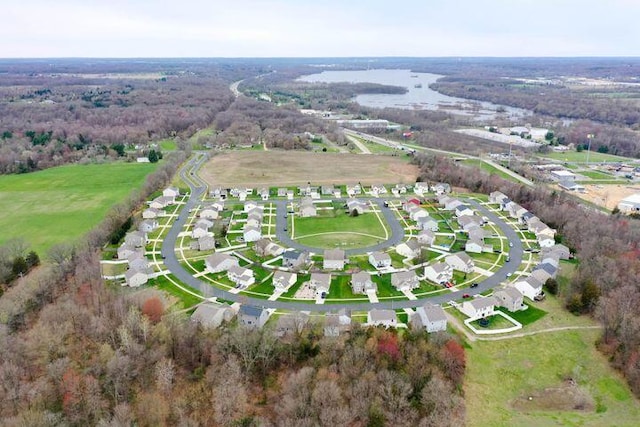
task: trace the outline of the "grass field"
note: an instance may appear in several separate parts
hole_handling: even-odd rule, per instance
[[[594,346],[601,333],[600,329],[582,329],[552,332],[498,341],[481,341],[470,343],[467,352],[467,371],[465,383],[468,426],[556,426],[561,425],[584,426],[635,426],[640,416],[640,402],[634,398],[625,383],[615,371],[611,369],[606,359]],[[563,309],[561,301],[549,294],[544,301],[531,305],[527,311],[508,314],[526,326],[524,332],[534,332],[562,326],[585,327],[597,325],[593,320],[585,316],[576,316]],[[577,388],[591,397],[596,405],[592,411],[521,410],[514,403],[518,402],[528,404],[528,396],[545,395],[545,389],[562,388],[565,379],[571,377],[577,382]],[[568,266],[563,265],[563,274],[568,272]]]
[[[293,238],[302,243],[313,247],[326,248],[343,247],[348,248],[368,246],[388,238],[388,234],[375,213],[367,213],[354,217],[350,216],[342,209],[338,208],[328,212],[333,212],[331,216],[300,218],[296,217],[292,228]]]
[[[376,183],[414,183],[418,172],[417,167],[398,157],[386,156],[367,156],[351,154],[325,153],[314,153],[295,151],[279,151],[271,150],[266,152],[254,151],[237,151],[216,155],[201,168],[200,175],[210,185],[234,186],[238,185],[257,186],[265,183],[274,186],[301,185],[310,182],[314,185],[347,183],[351,182],[369,185]]]
[[[124,199],[144,182],[145,177],[156,168],[156,164],[144,163],[111,163],[96,165],[67,165],[27,174],[0,176],[0,231],[0,245],[13,237],[22,237],[42,256],[54,244],[76,240],[100,222],[111,207]]]
[[[472,165],[481,169],[493,175],[497,175],[504,179],[518,183],[521,181],[508,174],[498,169],[492,165],[485,162],[479,159],[469,159],[461,162],[468,165]]]
[[[583,163],[587,161],[587,151],[578,152],[576,151],[570,151],[566,152],[553,152],[546,154],[540,156],[562,161],[577,163]],[[629,158],[591,151],[589,154],[589,163],[596,162],[594,163],[603,162],[615,162],[629,160]]]

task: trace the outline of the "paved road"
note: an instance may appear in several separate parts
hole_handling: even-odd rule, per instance
[[[206,159],[205,155],[198,152],[197,156],[188,161],[180,172],[181,177],[191,186],[191,196],[177,218],[163,242],[161,251],[165,266],[177,279],[195,289],[199,290],[203,295],[217,297],[230,301],[253,305],[260,307],[298,311],[328,312],[342,309],[355,310],[415,308],[427,303],[442,304],[452,300],[460,299],[464,293],[474,295],[495,287],[505,279],[507,274],[515,272],[521,263],[523,252],[522,245],[515,231],[505,223],[496,215],[473,200],[467,201],[491,221],[496,224],[514,245],[511,249],[511,261],[503,265],[494,275],[479,283],[478,287],[461,291],[443,293],[432,297],[415,300],[397,301],[383,301],[376,303],[341,303],[337,304],[329,303],[323,305],[284,301],[273,301],[236,294],[217,288],[192,276],[179,262],[175,249],[177,239],[179,234],[189,217],[190,210],[198,204],[206,189],[206,184],[197,177],[197,169]],[[284,223],[284,215],[279,215],[277,221]],[[391,224],[398,221],[390,221]]]
[[[383,215],[391,231],[391,236],[386,240],[380,243],[367,247],[362,248],[346,249],[345,254],[349,256],[382,250],[394,245],[399,244],[404,238],[404,229],[395,216],[393,212],[390,208],[384,206],[384,200],[379,198],[361,199],[362,200],[369,200],[377,204],[379,209]],[[318,252],[318,248],[311,247],[303,244],[291,238],[288,231],[284,231],[288,221],[285,217],[288,201],[284,200],[278,200],[274,202],[276,206],[276,238],[287,246],[303,251]],[[346,202],[346,199],[333,199],[339,202]]]

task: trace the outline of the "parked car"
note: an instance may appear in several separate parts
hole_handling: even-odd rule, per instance
[[[507,255],[505,261],[508,262],[510,261],[510,257],[511,256]]]
[[[470,298],[470,294],[465,293],[465,294],[462,295],[462,298]]]
[[[544,292],[541,292],[541,293],[537,295],[534,297],[534,301],[540,301],[544,300],[546,296]]]
[[[450,288],[454,286],[455,285],[451,282],[446,282],[445,285],[445,287]]]
[[[512,276],[512,273],[507,273],[506,276],[508,278]]]
[[[470,286],[470,288],[474,288],[478,286],[478,283],[472,283]]]
[[[512,247],[513,247],[513,242],[509,242],[509,246]]]

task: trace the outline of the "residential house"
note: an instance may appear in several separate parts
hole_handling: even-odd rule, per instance
[[[437,183],[431,187],[432,191],[437,195],[439,195],[452,192],[451,191],[451,189],[450,184],[446,183]]]
[[[322,296],[328,294],[330,286],[331,280],[331,274],[325,273],[312,273],[310,279],[310,284],[315,290],[317,296]]]
[[[462,204],[460,205],[459,205],[454,209],[454,213],[456,217],[468,216],[472,216],[476,214],[475,213],[469,206]]]
[[[465,247],[465,251],[471,253],[482,253],[484,248],[484,243],[482,240],[476,239],[470,239],[466,242]]]
[[[143,270],[130,269],[125,272],[125,284],[130,287],[138,287],[142,285],[147,283],[148,279],[147,273]]]
[[[145,251],[141,248],[137,248],[134,246],[125,242],[117,249],[117,258],[122,260],[125,259],[129,258],[133,253],[137,252],[141,252]]]
[[[422,246],[416,239],[412,239],[397,245],[395,249],[398,254],[406,258],[415,258],[421,254]]]
[[[252,210],[249,214],[245,223],[245,227],[247,226],[256,227],[260,227],[262,224],[263,218],[262,213],[257,210]]]
[[[558,270],[557,267],[547,262],[543,262],[534,267],[532,274],[536,272],[536,271],[540,271],[544,272],[544,276],[542,273],[537,273],[538,277],[542,277],[547,276],[542,280],[544,284],[548,278],[555,278]]]
[[[209,219],[215,220],[218,219],[221,211],[212,205],[207,205],[202,207],[198,214],[200,218]]]
[[[443,284],[452,280],[453,276],[453,269],[450,265],[445,262],[439,262],[425,267],[425,278],[437,284]]]
[[[489,198],[489,202],[493,204],[500,204],[508,198],[506,195],[499,191],[495,191],[490,193]]]
[[[163,215],[165,213],[161,210],[156,208],[148,208],[143,211],[142,214],[143,219],[155,219]]]
[[[571,258],[570,250],[567,246],[560,244],[554,244],[553,246],[544,248],[542,251],[542,257],[549,256],[553,256],[559,259],[566,260]]]
[[[362,192],[362,187],[358,184],[348,184],[346,187],[346,191],[350,198],[351,197],[361,194]]]
[[[303,266],[307,263],[308,257],[308,253],[304,252],[301,252],[293,250],[285,250],[282,255],[282,263],[283,267],[288,268],[298,268]]]
[[[409,212],[409,210],[413,207],[419,207],[420,205],[420,200],[414,197],[409,197],[403,202],[402,207],[404,211]]]
[[[457,218],[457,222],[464,231],[468,232],[470,228],[482,226],[483,222],[482,218],[476,215],[464,215]]]
[[[439,205],[443,208],[449,203],[454,200],[457,200],[446,194],[442,194],[437,196],[438,202]]]
[[[335,198],[340,198],[342,197],[340,188],[339,187],[335,187],[337,188],[334,188],[333,195]]]
[[[277,191],[277,196],[280,197],[286,197],[288,189],[286,188],[278,188]]]
[[[481,297],[468,300],[463,302],[460,308],[460,311],[472,319],[485,317],[493,314],[495,310],[495,306],[498,305],[498,301],[493,297]]]
[[[414,193],[420,195],[422,195],[429,192],[429,186],[427,182],[416,182],[413,188]]]
[[[312,199],[308,198],[304,198],[300,203],[299,208],[299,215],[302,217],[313,217],[317,216],[317,210],[314,203],[313,203]]]
[[[374,268],[379,269],[387,268],[391,266],[391,258],[388,253],[382,252],[373,252],[369,254],[369,262]]]
[[[146,233],[139,231],[134,231],[126,234],[125,236],[124,243],[136,247],[144,247],[148,241]]]
[[[207,228],[206,224],[201,223],[199,224],[195,224],[193,228],[191,233],[191,237],[194,239],[198,239],[205,236],[209,235],[208,226]]]
[[[202,251],[211,250],[215,248],[215,238],[212,236],[208,235],[200,237],[197,241],[197,250]]]
[[[463,252],[457,252],[457,253],[450,255],[445,258],[445,262],[451,266],[455,270],[460,271],[466,273],[471,273],[474,269],[474,261],[469,256],[469,255]]]
[[[373,309],[368,312],[367,317],[367,324],[371,326],[376,326],[395,327],[397,324],[397,319],[395,311],[391,310],[377,309]]]
[[[201,303],[197,307],[191,316],[191,320],[198,323],[206,328],[218,328],[222,323],[231,321],[235,315],[235,313],[231,307],[225,304]]]
[[[536,235],[537,240],[540,247],[543,248],[551,247],[556,244],[555,243],[554,232],[552,232],[552,229],[548,228],[548,231],[544,231]]]
[[[200,225],[205,227],[208,228],[212,227],[214,223],[211,220],[203,218],[201,218],[196,221],[195,225]]]
[[[521,292],[524,296],[533,301],[536,296],[541,294],[543,290],[543,284],[544,283],[532,276],[527,277],[519,279],[514,285],[517,290]]]
[[[297,274],[295,273],[287,272],[278,270],[273,273],[272,283],[276,291],[280,291],[284,292],[288,290],[291,286],[295,284],[297,280]]]
[[[460,206],[464,205],[460,200],[456,199],[452,199],[450,198],[445,204],[443,209],[449,211],[454,211]]]
[[[506,287],[494,291],[493,296],[498,302],[499,307],[503,307],[512,312],[522,310],[523,306],[523,294],[515,287]]]
[[[419,287],[420,283],[415,270],[406,270],[408,271],[403,271],[391,273],[391,285],[401,292],[410,291]]]
[[[255,329],[259,329],[263,327],[268,319],[269,313],[266,309],[249,305],[242,304],[238,312],[238,324],[248,328]]]
[[[245,225],[243,229],[243,237],[245,242],[254,242],[258,240],[262,237],[261,228],[254,226],[250,226]]]
[[[227,270],[227,276],[231,281],[235,283],[237,288],[245,289],[255,283],[255,279],[254,275],[253,270],[246,268],[238,266],[233,266]]]
[[[143,255],[138,252],[131,255],[128,259],[129,266],[129,270],[133,270],[145,272],[148,272],[149,268],[149,262],[147,258]]]
[[[331,196],[335,192],[335,188],[331,185],[325,185],[321,186],[321,194],[327,196]]]
[[[149,207],[152,208],[158,209],[162,209],[166,207],[175,203],[174,198],[170,197],[162,196],[160,196],[149,202]]]
[[[276,256],[280,255],[284,252],[284,248],[268,239],[263,238],[256,241],[253,248],[256,254],[261,257]]]
[[[228,195],[228,191],[219,186],[218,186],[211,189],[209,195],[210,193],[210,197],[215,198],[222,200],[226,199]]]
[[[274,335],[278,337],[283,337],[289,335],[297,335],[301,334],[306,326],[308,325],[310,316],[307,314],[302,312],[286,313],[277,319]]]
[[[153,219],[146,219],[139,223],[138,230],[141,232],[146,234],[147,233],[153,232],[154,230],[158,228],[159,224],[157,220]]]
[[[270,196],[270,192],[268,188],[264,187],[258,190],[258,193],[263,201],[267,201],[268,200]]]
[[[372,281],[370,273],[363,271],[362,272],[356,273],[351,276],[351,282],[352,292],[355,294],[363,294],[369,291],[377,291],[377,285]]]
[[[418,221],[422,218],[426,218],[430,216],[429,215],[428,213],[425,209],[417,207],[413,207],[415,208],[409,208],[409,213],[410,219],[417,222]]]
[[[228,270],[228,269],[239,265],[238,259],[228,254],[216,252],[205,259],[205,266],[207,270],[211,273],[216,273]]]
[[[364,213],[368,211],[368,207],[366,203],[363,201],[356,199],[351,198],[347,200],[347,211],[351,214],[355,211],[359,215]]]
[[[166,197],[171,197],[175,199],[176,197],[180,196],[180,192],[178,188],[176,187],[167,187],[167,188],[163,190],[163,196]]]
[[[324,251],[323,268],[325,269],[342,270],[345,265],[345,251],[340,249],[328,249]]]
[[[419,229],[424,230],[429,230],[434,232],[438,232],[439,230],[439,225],[437,219],[436,221],[433,217],[426,215],[428,216],[419,217],[416,221]]]
[[[384,185],[380,184],[375,184],[371,186],[371,194],[375,197],[379,196],[383,194],[387,194],[389,192],[388,191]]]
[[[287,200],[293,200],[295,194],[294,190],[287,190],[286,196],[287,198]]]
[[[443,331],[446,331],[447,325],[447,318],[444,310],[439,305],[426,304],[423,306],[417,308],[415,313],[411,317],[410,322],[413,327],[419,329],[425,328],[428,333]]]
[[[337,337],[341,334],[349,330],[351,325],[351,318],[350,313],[345,310],[341,310],[337,313],[327,313],[325,317],[324,330],[324,336],[331,337]]]
[[[486,236],[487,238],[487,233],[485,230],[478,226],[473,226],[467,231],[469,239],[484,241],[483,240]]]
[[[417,237],[418,242],[423,245],[427,245],[430,246],[434,244],[436,236],[433,231],[426,229],[428,230],[424,230],[420,231]]]

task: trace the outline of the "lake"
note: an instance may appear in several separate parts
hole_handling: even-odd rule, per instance
[[[355,83],[373,83],[405,87],[408,91],[404,94],[364,94],[356,96],[355,101],[362,106],[376,108],[392,108],[438,110],[475,117],[479,119],[492,119],[502,115],[510,117],[520,117],[530,114],[528,111],[512,107],[448,96],[440,93],[429,88],[429,85],[444,76],[430,73],[415,73],[408,70],[384,69],[374,69],[372,70],[344,71],[325,71],[321,73],[303,76],[296,80],[308,82],[336,83],[340,82]],[[496,112],[500,107],[505,113]]]

